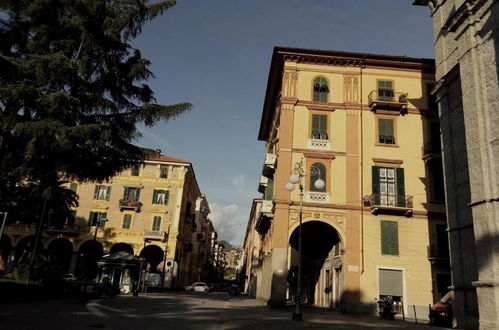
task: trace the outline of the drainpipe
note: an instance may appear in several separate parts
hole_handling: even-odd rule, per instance
[[[364,221],[363,198],[364,194],[363,192],[364,176],[363,171],[364,171],[363,148],[363,80],[362,71],[365,65],[366,54],[363,59],[360,68],[360,183],[361,185],[360,190],[361,194],[360,195],[361,217],[361,226],[360,230],[361,234],[361,270],[360,274],[364,274],[364,266],[365,262],[364,251]]]

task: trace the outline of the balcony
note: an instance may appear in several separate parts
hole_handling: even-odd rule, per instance
[[[267,187],[269,178],[261,174],[259,182],[258,191],[259,192],[263,194],[265,191],[266,186]]]
[[[441,159],[441,149],[439,145],[435,145],[430,143],[427,143],[422,146],[421,151],[422,159],[426,162],[436,159]]]
[[[330,193],[324,192],[306,192],[305,199],[307,202],[320,203],[330,203]]]
[[[318,150],[327,151],[331,151],[331,141],[327,139],[309,139],[307,145],[307,149]]]
[[[263,170],[262,172],[264,176],[270,176],[274,173],[276,165],[277,157],[277,155],[273,153],[266,153],[266,155]]]
[[[273,204],[272,200],[264,200],[262,201],[262,205],[260,211],[260,212],[268,216],[272,216],[273,214]]]
[[[138,201],[128,200],[121,199],[119,202],[119,207],[121,212],[122,211],[127,209],[131,209],[137,212],[140,212],[141,210],[142,203]]]
[[[428,246],[427,247],[427,251],[428,259],[432,265],[441,266],[445,266],[449,267],[450,265],[449,253],[448,249],[441,252],[437,245],[433,244],[432,244]]]
[[[167,235],[166,231],[153,231],[145,230],[144,233],[144,240],[156,241],[160,241],[165,242],[166,240]]]
[[[391,90],[372,90],[368,96],[368,104],[371,110],[372,111],[376,112],[376,110],[388,110],[397,111],[401,113],[406,112],[408,103],[407,99],[408,93],[395,92]]]
[[[267,233],[271,226],[272,222],[272,217],[270,217],[264,214],[265,213],[260,213],[260,215],[255,226],[256,231],[261,235],[263,236]]]
[[[50,227],[45,230],[46,233],[50,235],[61,235],[76,236],[83,232],[83,227],[75,225],[65,225],[61,227]]]
[[[403,196],[403,198],[399,198],[383,196],[376,194],[372,194],[372,195],[364,197],[364,204],[371,207],[371,213],[376,215],[380,213],[385,214],[402,214],[407,217],[411,217],[413,212],[413,196]]]

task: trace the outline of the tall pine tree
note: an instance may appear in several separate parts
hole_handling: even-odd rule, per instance
[[[0,205],[15,205],[20,181],[34,182],[44,187],[48,181],[54,182],[54,173],[63,178],[83,181],[107,179],[146,157],[143,151],[132,143],[141,135],[136,128],[139,123],[150,126],[178,115],[192,106],[188,103],[169,105],[156,104],[152,90],[145,82],[151,77],[150,62],[141,56],[141,52],[130,45],[130,41],[138,35],[146,22],[166,12],[177,1],[157,1],[151,4],[146,0],[1,0],[0,8]]]

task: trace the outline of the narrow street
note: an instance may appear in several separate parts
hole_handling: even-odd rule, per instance
[[[110,299],[93,300],[84,305],[75,300],[57,300],[38,302],[3,304],[0,309],[0,330],[39,329],[90,329],[94,328],[113,329],[135,329],[139,330],[160,329],[282,329],[355,329],[388,328],[393,329],[443,329],[420,324],[397,321],[385,321],[372,317],[355,317],[339,313],[308,308],[304,309],[304,322],[291,322],[292,309],[269,309],[254,299],[243,297],[233,297],[226,294],[211,293],[207,295],[201,295],[177,293],[160,294],[139,297],[121,296]]]

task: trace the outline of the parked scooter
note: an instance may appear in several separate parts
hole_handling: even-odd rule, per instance
[[[378,309],[378,315],[383,319],[393,320],[395,319],[395,315],[396,313],[394,309],[393,299],[391,296],[387,296],[378,300],[377,299]]]

